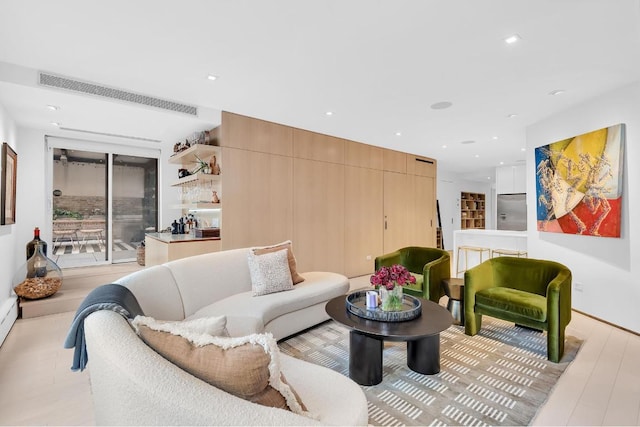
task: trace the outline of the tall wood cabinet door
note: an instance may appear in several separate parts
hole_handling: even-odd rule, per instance
[[[347,140],[345,140],[345,165],[383,170],[383,150],[382,148],[356,142]]]
[[[294,162],[294,199],[293,244],[299,271],[329,271],[344,273],[344,228],[345,208],[344,201],[345,189],[344,178],[345,172],[344,165],[296,158]]]
[[[414,224],[414,208],[415,204],[413,187],[414,183],[413,176],[400,173],[389,172],[384,171],[384,193],[383,197],[384,203],[384,253],[388,253],[410,245],[412,241],[412,231]]]
[[[315,160],[344,164],[345,152],[345,140],[330,136],[300,129],[293,128],[293,156],[304,159]]]
[[[407,173],[407,155],[406,153],[388,149],[383,149],[383,170],[388,171],[400,173]]]
[[[221,137],[220,142],[222,146],[226,147],[242,149],[286,156],[292,156],[293,150],[293,128],[283,125],[236,114],[222,111]]]
[[[229,249],[272,244],[291,239],[293,234],[293,162],[293,158],[230,148],[223,148],[223,172],[222,222],[221,233],[223,249]]]
[[[428,247],[436,247],[436,235],[437,221],[436,212],[435,179],[430,177],[418,176],[411,176],[414,181],[413,189],[414,193],[413,198],[415,202],[414,220],[414,229],[412,235],[412,245]]]
[[[345,274],[349,277],[371,274],[374,270],[374,260],[376,256],[383,254],[383,171],[356,167],[346,166],[345,174]]]

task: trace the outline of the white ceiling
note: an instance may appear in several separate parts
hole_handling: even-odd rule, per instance
[[[235,0],[194,0],[188,1],[150,0],[89,2],[85,0],[0,0],[0,103],[20,126],[47,129],[50,134],[58,134],[50,122],[59,122],[63,127],[160,140],[171,143],[218,123],[221,109],[363,142],[436,158],[441,169],[463,174],[469,179],[485,180],[498,163],[513,164],[524,159],[526,126],[607,91],[640,80],[640,0]],[[38,70],[201,107],[198,118],[43,88],[36,84]],[[434,110],[429,106],[442,100],[454,103],[450,109]],[[517,32],[521,42],[508,46],[503,39]],[[62,107],[59,111],[46,110],[47,103]],[[548,95],[557,88],[567,91],[559,96]],[[215,82],[207,80],[208,73],[220,76]]]

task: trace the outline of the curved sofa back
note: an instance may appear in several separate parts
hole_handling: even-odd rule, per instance
[[[243,248],[194,256],[173,261],[157,266],[150,267],[121,278],[115,282],[129,288],[136,297],[145,315],[165,320],[181,320],[191,315],[201,308],[226,297],[251,290],[251,282],[247,259],[249,248]]]

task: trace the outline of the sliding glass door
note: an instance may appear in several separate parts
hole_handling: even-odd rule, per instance
[[[127,262],[136,260],[136,248],[144,239],[145,232],[156,231],[157,223],[157,159],[113,154],[112,222],[113,236],[112,244],[113,262]]]
[[[158,180],[158,158],[82,149],[82,142],[73,141],[66,144],[57,141],[49,146],[52,154],[52,236],[51,255],[61,268],[66,268],[135,261],[137,248],[144,239],[145,232],[157,230],[158,221],[157,186]]]
[[[58,263],[61,268],[90,265],[107,261],[108,259],[105,241],[107,234],[107,194],[108,154],[104,153],[57,148],[53,150],[53,176],[52,259]]]

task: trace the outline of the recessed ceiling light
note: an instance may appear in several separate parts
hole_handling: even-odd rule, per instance
[[[208,80],[214,81],[218,79],[218,76],[211,74],[210,73],[207,77]]]
[[[461,144],[466,145],[475,143],[475,141],[473,140],[467,140],[465,141],[461,141]]]
[[[492,139],[494,140],[498,140],[498,137],[497,136],[493,136]]]
[[[502,161],[500,161],[499,164],[502,165],[505,163]]]
[[[522,147],[524,148],[521,148],[522,153],[523,152],[526,151],[526,148]]]
[[[561,89],[557,89],[550,92],[548,94],[553,96],[562,94],[566,91]]]
[[[511,113],[513,114],[509,114],[508,113],[507,118],[514,118],[518,116],[519,115],[515,114]]]
[[[395,133],[396,136],[402,136],[402,133],[398,131],[398,132]]]
[[[60,125],[60,123],[56,122],[52,122],[50,123],[52,126],[59,127]]]
[[[431,105],[430,108],[433,109],[437,110],[444,109],[448,108],[452,106],[452,102],[446,101],[441,101],[443,102],[438,102]]]
[[[487,179],[489,180],[492,178],[489,176],[487,176]]]
[[[473,157],[478,158],[481,156],[478,154],[477,154]]]
[[[53,111],[56,111],[60,109],[60,107],[52,105],[47,105],[46,108]]]
[[[324,113],[326,114],[324,115],[331,116],[333,115],[333,112],[331,111],[328,111]]]
[[[521,38],[518,34],[514,34],[510,36],[505,38],[504,41],[508,44],[513,44],[521,40]]]
[[[442,145],[442,148],[445,149],[447,148],[447,145]]]

